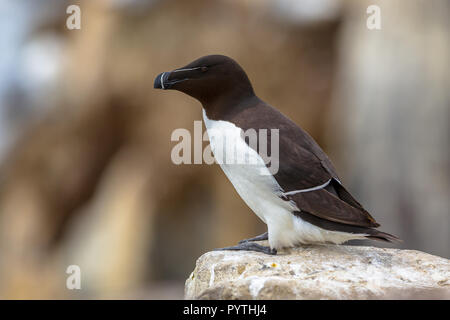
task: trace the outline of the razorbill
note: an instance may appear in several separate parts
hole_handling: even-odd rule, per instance
[[[203,116],[210,140],[211,149],[217,161],[243,200],[267,226],[268,231],[260,236],[240,241],[238,245],[217,250],[252,250],[276,255],[278,249],[313,243],[329,243],[340,244],[349,240],[365,238],[388,241],[400,240],[395,236],[376,230],[379,224],[343,186],[331,161],[310,135],[277,110],[257,97],[245,72],[234,59],[221,55],[209,55],[200,58],[181,68],[159,74],[154,80],[154,88],[180,91],[200,101],[203,107]],[[252,131],[278,135],[275,140],[270,137],[266,138],[267,150],[277,146],[279,152],[278,159],[271,159],[270,163],[262,156],[260,144],[253,144],[241,133]],[[247,161],[235,162],[225,161],[222,139],[211,139],[221,134],[226,141],[231,142],[236,156]],[[268,240],[270,247],[265,247],[253,241]]]

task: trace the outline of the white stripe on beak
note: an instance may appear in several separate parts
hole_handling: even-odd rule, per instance
[[[164,85],[163,78],[165,74],[165,73],[164,71],[161,75],[160,80],[162,89],[165,89]]]

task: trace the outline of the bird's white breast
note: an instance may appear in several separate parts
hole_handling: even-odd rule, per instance
[[[328,231],[315,226],[292,214],[295,211],[300,211],[293,202],[281,200],[280,196],[283,190],[267,168],[263,160],[255,150],[249,147],[241,137],[242,130],[232,123],[227,121],[209,119],[203,109],[203,116],[210,140],[211,149],[224,172],[235,188],[238,193],[245,202],[268,227],[270,248],[278,248],[294,246],[299,243],[309,243],[326,242],[341,243],[355,238],[355,235],[341,232]],[[243,164],[241,159],[247,159]]]

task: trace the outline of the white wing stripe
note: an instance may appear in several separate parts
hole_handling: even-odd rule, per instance
[[[292,195],[294,194],[308,192],[321,189],[325,187],[330,183],[331,179],[328,180],[328,181],[323,184],[318,186],[305,189],[290,191],[282,194],[286,196],[288,195]]]

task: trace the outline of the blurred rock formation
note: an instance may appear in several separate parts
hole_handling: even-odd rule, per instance
[[[449,152],[450,138],[450,23],[448,17],[450,6],[449,1],[416,1],[406,2],[398,1],[352,1],[346,8],[339,40],[339,66],[329,128],[330,151],[345,181],[381,224],[384,230],[395,233],[404,240],[403,247],[418,249],[446,257],[450,257],[450,156]],[[360,13],[371,4],[377,4],[381,7],[382,29],[372,31],[364,27],[367,19]]]
[[[176,297],[181,298],[184,279],[201,253],[212,248],[235,243],[241,239],[264,231],[264,226],[244,204],[217,165],[174,165],[169,157],[174,143],[169,140],[175,128],[193,129],[193,121],[201,119],[200,103],[178,93],[162,94],[152,88],[155,74],[183,65],[200,56],[219,53],[233,57],[245,67],[258,93],[307,129],[321,142],[323,115],[328,110],[335,60],[334,43],[339,22],[335,19],[322,21],[316,25],[287,23],[271,11],[269,6],[237,1],[173,1],[157,1],[138,10],[104,1],[82,1],[82,30],[67,31],[61,26],[51,29],[65,39],[65,67],[56,90],[42,101],[50,104],[45,115],[27,125],[1,166],[0,221],[1,296],[8,298],[85,297],[166,297],[178,289]],[[79,265],[82,272],[82,291],[70,291],[65,288],[66,268],[72,264]],[[166,295],[161,287],[169,288]]]

